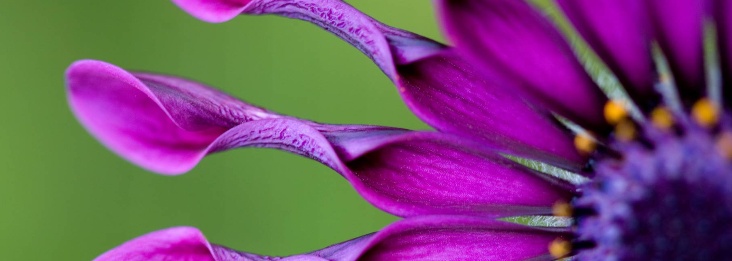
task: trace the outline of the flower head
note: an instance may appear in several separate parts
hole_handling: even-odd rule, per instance
[[[386,212],[406,218],[375,233],[315,252],[286,258],[300,260],[429,259],[448,260],[487,259],[517,260],[575,257],[581,260],[715,259],[732,255],[732,120],[728,113],[732,76],[732,22],[727,14],[732,12],[732,1],[676,0],[558,0],[559,5],[582,37],[615,76],[631,99],[626,102],[607,99],[554,25],[528,3],[517,0],[437,0],[442,25],[455,46],[447,46],[406,31],[384,25],[340,0],[174,0],[182,9],[205,21],[222,22],[243,14],[273,14],[307,21],[326,29],[365,53],[395,84],[408,107],[438,132],[413,131],[379,126],[323,124],[279,114],[242,102],[205,85],[177,77],[126,71],[108,63],[88,60],[75,63],[66,71],[71,108],[88,130],[110,149],[142,167],[165,174],[178,174],[193,168],[206,154],[242,147],[268,147],[300,154],[325,164],[343,176],[366,200]],[[98,260],[187,258],[193,260],[266,260],[270,259],[209,244],[197,229],[175,228],[142,236],[100,256]],[[511,224],[494,219],[525,215],[570,216],[573,226],[549,228]],[[715,21],[722,75],[716,78],[714,63],[705,60],[705,23]],[[573,182],[520,165],[505,155],[551,165],[574,173],[584,182]],[[724,88],[720,97],[718,90],[719,77]]]

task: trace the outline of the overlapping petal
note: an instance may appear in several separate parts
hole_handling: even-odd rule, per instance
[[[487,78],[447,47],[415,34],[386,26],[339,0],[257,0],[251,1],[173,0],[183,9],[202,20],[218,22],[233,18],[235,14],[274,14],[308,21],[321,27],[356,47],[374,61],[396,85],[408,106],[423,120],[440,131],[464,136],[516,155],[544,161],[575,171],[579,170],[584,159],[576,151],[572,145],[571,136],[566,129],[558,125],[547,111],[539,107],[531,107],[503,82],[497,79]]]
[[[376,206],[398,216],[410,216],[426,214],[475,214],[496,216],[514,214],[547,214],[552,203],[571,199],[573,187],[564,182],[521,166],[469,142],[438,133],[409,131],[386,127],[355,125],[327,125],[281,115],[247,104],[201,84],[175,77],[142,73],[130,73],[110,64],[97,61],[81,61],[72,65],[67,72],[70,106],[84,126],[105,145],[123,157],[146,168],[167,174],[178,174],[193,168],[205,155],[219,151],[244,147],[264,147],[284,150],[314,159],[332,168],[345,177],[362,196]]]
[[[482,67],[482,73],[497,77],[501,76],[512,84],[506,86],[518,91],[523,91],[524,96],[532,98],[532,102],[543,105],[582,126],[598,131],[607,130],[607,126],[602,117],[602,105],[608,100],[595,84],[575,57],[572,50],[553,25],[522,0],[502,0],[482,1],[460,0],[443,0],[437,2],[443,28],[458,50],[473,63]]]
[[[659,101],[659,97],[654,90],[654,85],[656,74],[650,48],[652,36],[649,18],[645,1],[637,0],[596,0],[592,1],[558,0],[559,4],[573,25],[598,55],[615,74],[628,93],[641,108],[646,109],[653,108]]]
[[[235,251],[225,247],[209,243],[201,232],[192,227],[176,227],[149,233],[125,243],[99,256],[95,261],[127,260],[133,261],[138,260],[160,261],[165,260],[186,260],[190,261],[281,260],[297,261],[314,260],[348,261],[359,260],[461,260],[489,260],[524,260],[530,258],[537,260],[550,260],[546,246],[557,237],[567,236],[565,231],[533,228],[502,222],[470,217],[454,216],[424,216],[399,221],[374,234],[367,235],[309,253],[280,258]]]

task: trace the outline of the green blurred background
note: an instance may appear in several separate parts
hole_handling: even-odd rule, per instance
[[[0,78],[3,91],[0,100],[0,252],[3,260],[90,260],[107,250],[144,233],[173,226],[188,225],[200,228],[211,241],[237,249],[272,255],[286,255],[309,251],[377,230],[397,219],[379,211],[362,200],[339,175],[313,161],[273,150],[247,149],[212,155],[187,175],[168,177],[152,174],[124,161],[101,146],[76,121],[67,107],[63,78],[64,69],[74,60],[88,58],[104,60],[126,68],[180,75],[211,84],[247,101],[283,113],[329,123],[362,123],[426,129],[403,105],[391,83],[365,56],[333,36],[308,23],[276,17],[241,17],[223,24],[208,24],[194,19],[168,1],[133,0],[119,1],[80,0],[58,1],[0,1]],[[440,40],[430,1],[360,1],[347,1],[380,20]]]

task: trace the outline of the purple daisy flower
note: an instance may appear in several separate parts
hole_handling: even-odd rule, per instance
[[[438,132],[414,131],[378,126],[324,124],[282,115],[243,102],[204,85],[178,77],[126,71],[108,63],[87,60],[74,63],[66,73],[71,108],[84,126],[107,147],[134,163],[162,174],[179,174],[191,169],[207,154],[242,147],[266,147],[288,151],[314,159],[339,172],[370,204],[405,219],[374,233],[307,254],[285,257],[289,260],[541,260],[569,257],[584,260],[719,260],[732,255],[732,118],[727,114],[732,97],[732,15],[732,0],[558,0],[559,5],[575,28],[622,85],[630,101],[608,100],[552,23],[526,3],[518,0],[437,0],[442,26],[454,44],[453,48],[379,22],[338,0],[174,0],[182,9],[207,22],[223,22],[242,14],[273,14],[312,22],[348,42],[366,54],[393,81],[409,108]],[[198,230],[181,226],[144,235],[103,254],[97,260],[265,260],[280,259],[240,252],[209,243]],[[569,221],[567,226],[550,227],[528,226],[505,222],[499,218],[538,215],[550,216]],[[557,167],[569,172],[574,181],[517,164],[516,158]],[[705,43],[715,43],[705,32],[716,32],[721,75],[709,54],[705,59]]]

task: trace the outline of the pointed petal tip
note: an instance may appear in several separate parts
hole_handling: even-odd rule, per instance
[[[191,150],[191,145],[182,149],[187,151],[182,155],[171,156],[160,148],[155,148],[150,144],[158,132],[166,132],[172,134],[176,138],[183,137],[193,140],[201,137],[186,137],[186,133],[175,124],[150,89],[131,73],[115,65],[101,61],[88,59],[77,61],[71,64],[66,71],[66,80],[68,100],[72,112],[83,126],[106,147],[131,162],[151,171],[166,175],[176,175],[190,171],[203,156],[201,151]]]
[[[115,248],[108,251],[93,260],[95,261],[136,260],[179,260],[214,261],[211,246],[205,237],[198,229],[191,227],[174,227],[166,229],[152,232],[131,240]]]
[[[215,0],[172,0],[174,4],[180,7],[180,8],[194,17],[203,21],[211,23],[220,23],[228,21],[240,14],[253,0],[231,0],[227,1]]]

